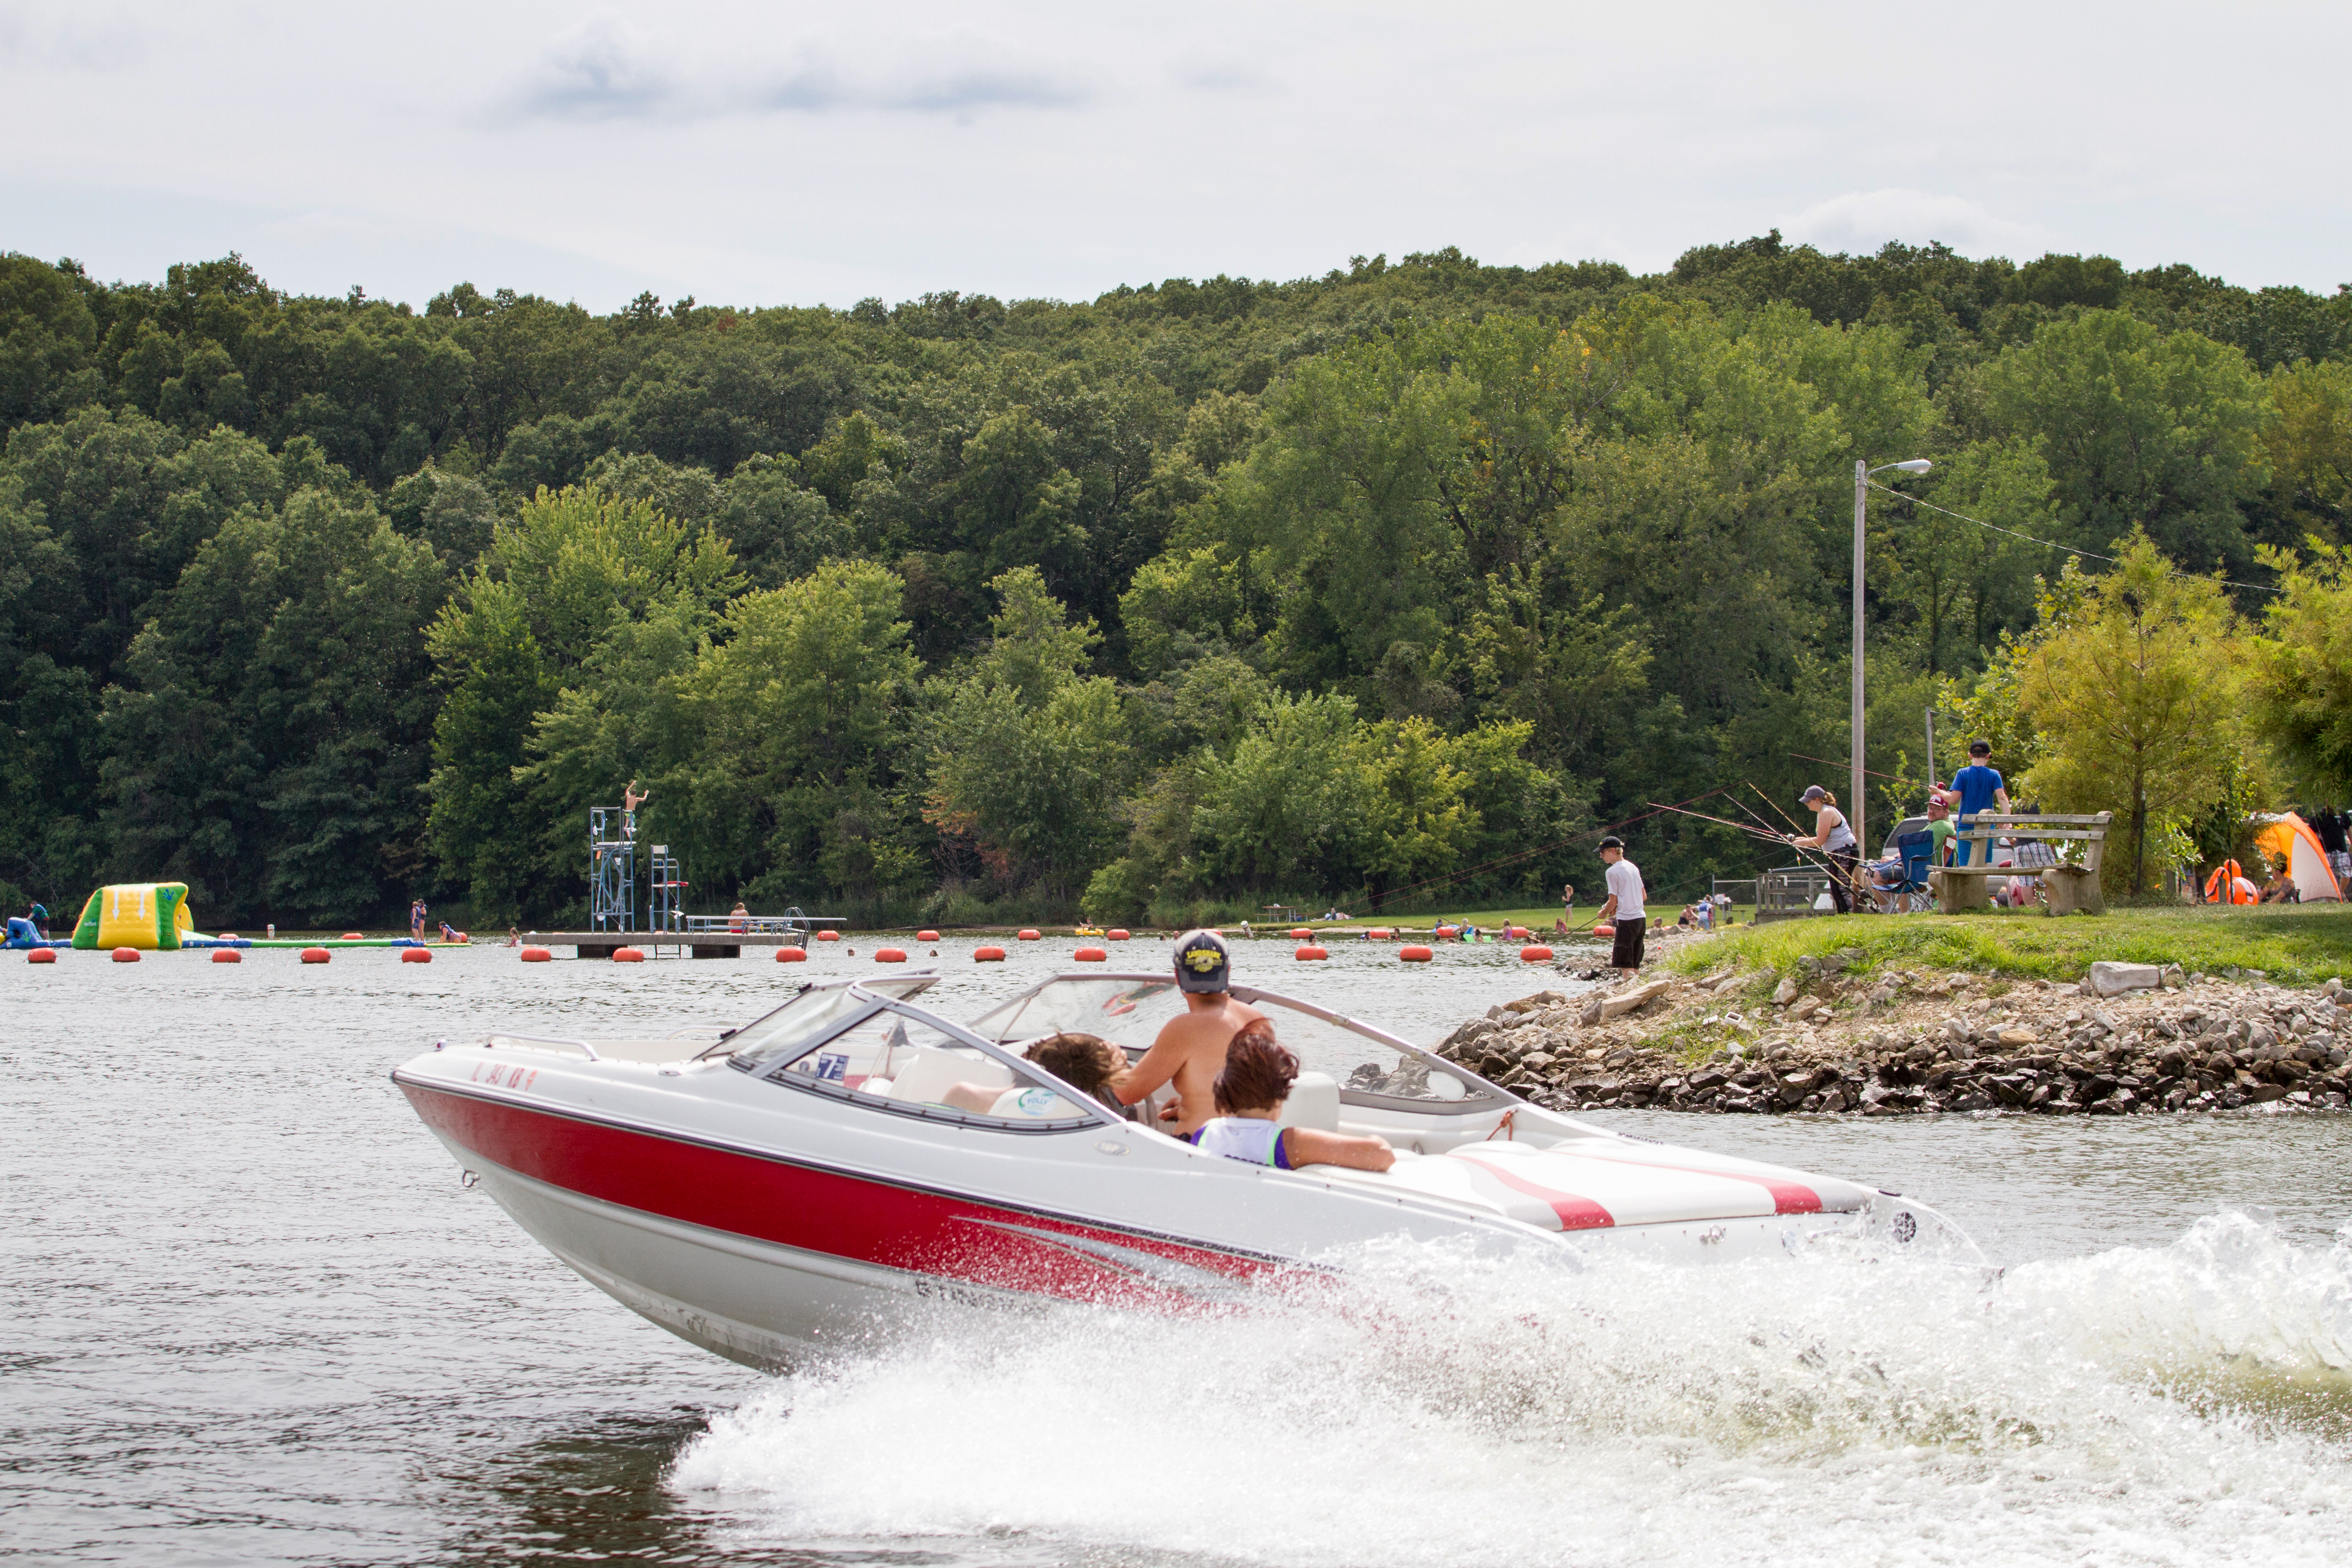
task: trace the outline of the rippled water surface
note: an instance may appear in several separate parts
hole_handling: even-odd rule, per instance
[[[168,953],[120,967],[84,953],[46,969],[1,956],[0,1555],[56,1562],[341,1563],[568,1561],[919,1563],[2343,1563],[2352,1552],[2352,1259],[2336,1231],[2352,1217],[2352,1120],[2334,1118],[1802,1121],[1602,1113],[1648,1135],[1752,1153],[1919,1194],[1970,1229],[2009,1272],[1994,1289],[1951,1272],[1836,1263],[1679,1271],[1613,1265],[1578,1273],[1400,1247],[1367,1249],[1345,1300],[1279,1303],[1243,1319],[1176,1323],[1067,1310],[1034,1320],[943,1314],[913,1343],[772,1380],[723,1363],[642,1322],[541,1253],[457,1175],[386,1078],[430,1040],[497,1024],[577,1031],[751,1016],[773,1002],[783,970],[761,961],[532,965],[492,949],[403,967],[390,951],[344,952],[323,969],[259,952],[235,967]],[[1347,944],[1317,967],[1267,942],[1243,948],[1242,975],[1432,1039],[1465,1015],[1536,987],[1507,949],[1453,952],[1424,970]],[[1066,961],[1066,938],[982,968],[944,942],[938,1002],[970,1012]],[[1139,942],[1118,956],[1157,969],[1166,947]],[[822,948],[814,972],[872,970]]]

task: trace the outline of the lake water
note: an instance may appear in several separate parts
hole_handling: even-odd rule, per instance
[[[1344,1299],[1181,1324],[1072,1310],[1035,1320],[943,1314],[911,1345],[769,1379],[697,1352],[614,1305],[538,1249],[458,1175],[386,1078],[431,1040],[499,1024],[575,1032],[755,1015],[797,973],[762,960],[530,965],[489,949],[403,967],[391,952],[345,952],[323,968],[258,952],[234,967],[168,953],[130,966],[72,952],[50,969],[1,956],[0,1558],[131,1564],[566,1563],[961,1564],[1459,1563],[2336,1563],[2352,1560],[2351,1118],[1798,1121],[1601,1112],[1645,1134],[1771,1158],[1917,1194],[1970,1229],[2008,1272],[1996,1288],[1946,1271],[1843,1263],[1675,1271],[1613,1265],[1582,1273],[1374,1247]],[[1292,963],[1287,942],[1243,946],[1239,975],[1433,1039],[1461,1017],[1551,980],[1503,948],[1449,952],[1425,968],[1343,942],[1328,966]],[[941,943],[939,1000],[963,1013],[1066,963],[1068,938],[976,967],[968,942]],[[821,947],[808,973],[877,972]],[[1156,971],[1163,943],[1113,950]]]

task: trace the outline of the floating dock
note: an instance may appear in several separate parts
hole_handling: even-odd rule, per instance
[[[807,946],[814,941],[814,931],[719,931],[520,932],[520,943],[526,946],[572,947],[579,958],[608,959],[620,948],[630,946],[657,956],[663,949],[677,950],[688,957],[701,959],[732,959],[741,957],[746,948],[772,951],[783,946]],[[813,927],[840,923],[822,917],[811,917]],[[491,943],[478,942],[474,946],[504,946],[504,942]]]

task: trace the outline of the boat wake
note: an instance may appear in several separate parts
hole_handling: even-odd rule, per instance
[[[1844,1258],[1690,1270],[1618,1261],[1582,1270],[1395,1244],[1352,1256],[1346,1286],[1240,1314],[1177,1321],[1073,1309],[1034,1319],[942,1313],[918,1332],[778,1381],[686,1447],[670,1483],[756,1540],[962,1538],[982,1558],[1011,1542],[1286,1563],[1773,1563],[2342,1562],[2352,1552],[2352,1245],[2297,1247],[2252,1215],[2202,1220],[2175,1245],[2022,1266],[1990,1289],[1974,1271]]]

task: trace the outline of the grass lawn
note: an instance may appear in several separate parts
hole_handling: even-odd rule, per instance
[[[2256,969],[2276,983],[2307,984],[2352,972],[2352,908],[2323,905],[2113,910],[2100,915],[2053,918],[2034,910],[1937,915],[1814,917],[1733,929],[1687,944],[1668,961],[1669,967],[1689,974],[1735,967],[1787,970],[1801,957],[1855,947],[1865,955],[1857,967],[1939,968],[2053,980],[2078,979],[2095,960],[2179,964],[2189,973]]]

